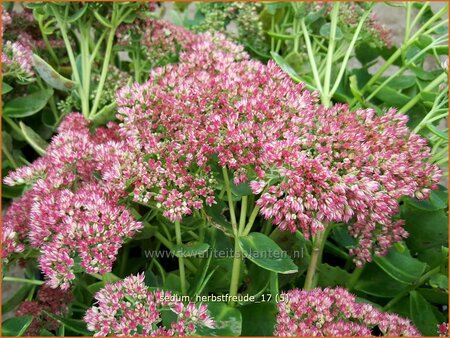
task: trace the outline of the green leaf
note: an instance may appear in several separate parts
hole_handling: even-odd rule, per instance
[[[439,273],[431,276],[429,280],[429,285],[434,288],[439,288],[443,289],[448,290],[449,281],[448,280],[448,276],[444,275],[444,274]]]
[[[446,141],[448,141],[448,133],[445,133],[441,131],[433,125],[430,123],[429,122],[426,126],[433,134]]]
[[[254,232],[244,237],[239,237],[239,244],[244,254],[249,260],[263,268],[272,271],[284,274],[294,273],[298,271],[298,267],[293,262],[291,258],[271,239],[263,234]]]
[[[36,70],[41,77],[47,84],[56,89],[63,90],[63,91],[72,90],[76,87],[76,83],[66,78],[61,75],[51,66],[36,54],[33,54],[32,58],[33,60],[33,65]]]
[[[414,42],[420,49],[424,49],[425,48],[432,43],[433,43],[433,39],[432,37],[428,35],[423,35],[423,34],[419,36]]]
[[[75,319],[65,318],[55,315],[49,312],[45,311],[46,315],[55,320],[66,327],[67,328],[75,332],[84,336],[92,336],[92,332],[88,331],[86,327],[86,323],[84,321]]]
[[[400,293],[406,290],[408,286],[395,280],[388,275],[375,264],[370,263],[365,266],[361,276],[360,277],[354,288],[359,291],[366,293],[366,294],[383,298],[392,298],[396,296]]]
[[[25,185],[20,185],[12,186],[2,185],[2,197],[7,198],[16,198],[22,196],[23,193],[25,189]]]
[[[418,288],[417,291],[428,301],[434,304],[443,305],[448,305],[448,291],[443,291],[445,290],[434,288],[436,289],[424,288]]]
[[[263,293],[269,285],[269,281],[271,276],[271,272],[267,270],[260,267],[252,262],[249,262],[245,265],[247,266],[248,274],[246,278],[246,288],[245,293],[251,295],[257,295]]]
[[[20,288],[14,295],[5,302],[3,302],[2,307],[2,314],[4,314],[12,310],[18,305],[26,298],[30,291],[33,286],[34,285],[28,284],[26,284]]]
[[[283,59],[283,57],[278,54],[274,52],[272,52],[270,53],[273,59],[277,64],[281,68],[295,81],[298,82],[302,82],[295,70]]]
[[[403,94],[399,93],[399,91],[395,89],[388,86],[384,86],[379,90],[375,96],[379,99],[385,104],[389,106],[400,107],[404,106],[407,103],[411,100],[411,98]]]
[[[238,185],[235,185],[233,181],[231,181],[230,187],[233,193],[234,194],[241,197],[244,196],[252,195],[252,191],[249,185],[249,182],[244,182]]]
[[[103,282],[106,283],[112,283],[120,280],[120,277],[119,277],[114,274],[110,272],[106,272],[108,273],[103,274]]]
[[[396,89],[403,89],[408,88],[416,84],[416,77],[413,75],[404,75],[402,76],[398,76],[389,82],[389,87]]]
[[[374,257],[374,262],[389,275],[400,282],[407,284],[412,284],[416,282],[418,278],[422,275],[428,265],[410,256],[411,255],[407,252],[400,253],[393,248],[389,251],[388,255],[381,257],[378,256]]]
[[[272,336],[276,322],[276,317],[278,312],[276,304],[272,302],[262,302],[260,303],[255,303],[247,305],[241,307],[243,329],[242,330],[242,336]]]
[[[143,222],[144,226],[137,234],[133,236],[133,240],[139,240],[146,239],[150,238],[154,236],[158,229],[158,227],[151,224],[145,221]]]
[[[326,23],[320,27],[320,35],[321,35],[326,38],[328,38],[330,37],[331,27],[331,23]],[[336,40],[340,40],[343,38],[343,34],[340,28],[338,27],[336,27],[336,31],[335,38]]]
[[[5,94],[6,94],[12,91],[13,90],[13,86],[12,88],[8,83],[4,82],[2,82],[2,95]]]
[[[117,106],[117,102],[112,102],[112,103],[108,105],[103,107],[93,118],[93,123],[97,124],[95,125],[100,125],[105,124],[110,121],[114,119],[116,111]]]
[[[326,6],[322,6],[322,7],[319,11],[315,12],[312,12],[308,13],[304,19],[306,24],[311,24],[318,20],[318,19],[322,17],[322,16],[325,12],[327,8]]]
[[[429,211],[417,208],[408,204],[406,204],[401,206],[401,216],[405,221],[405,229],[409,234],[408,238],[405,240],[408,246],[413,253],[422,251],[426,249],[444,246],[448,246],[448,217],[444,209],[440,210],[435,210]]]
[[[33,316],[19,316],[21,317],[16,317],[10,318],[2,322],[2,336],[22,336],[30,325],[33,319]]]
[[[185,244],[179,244],[174,246],[172,250],[173,254],[178,257],[191,257],[200,255],[208,251],[209,247],[209,244],[205,243],[199,243],[191,242],[193,243]]]
[[[21,118],[30,116],[38,112],[43,109],[46,105],[48,101],[53,94],[53,89],[44,89],[25,96],[19,97],[5,103],[3,110],[3,115],[13,118]]]
[[[180,292],[181,290],[181,281],[178,272],[177,273],[173,272],[169,272],[171,273],[168,273],[165,281],[164,288],[171,290],[176,290],[174,291]],[[190,285],[189,283],[190,282],[186,281],[186,286],[188,290]]]
[[[203,336],[240,336],[242,328],[242,317],[240,311],[237,309],[220,302],[207,302],[209,312],[214,320],[216,324],[214,329],[207,328],[205,327],[201,327],[196,330],[196,335]]]
[[[362,95],[358,87],[358,83],[356,75],[353,75],[349,77],[349,85],[352,95],[359,101],[361,101]]]
[[[101,281],[88,285],[90,286],[87,286],[88,291],[92,294],[94,294],[98,292],[99,290],[105,286],[105,283],[102,281]]]
[[[341,268],[337,266],[331,266],[325,263],[319,265],[318,269],[319,275],[318,285],[322,287],[333,287],[341,285],[345,285],[350,278],[351,274]]]
[[[39,155],[44,155],[46,152],[45,148],[46,149],[48,145],[46,141],[41,138],[35,131],[26,125],[21,121],[19,123],[20,126],[24,136],[27,141]]]
[[[419,200],[414,198],[410,198],[406,200],[408,204],[415,207],[415,208],[427,211],[433,211],[443,209],[447,209],[448,201],[448,192],[446,188],[442,186],[439,186],[439,190],[432,191],[428,200]]]
[[[89,8],[87,4],[83,4],[82,3],[81,8],[68,18],[65,20],[69,23],[70,23],[74,22],[78,20],[85,14],[88,9]]]
[[[96,18],[101,24],[107,28],[113,28],[112,24],[106,18],[101,15],[96,11],[94,9],[93,13]]]
[[[415,291],[410,291],[410,303],[411,317],[416,327],[420,330],[423,335],[428,336],[436,336],[436,329],[438,322],[433,312],[433,308],[431,304],[427,301],[425,299],[419,292]]]
[[[378,50],[369,44],[365,42],[358,45],[355,49],[355,55],[357,59],[361,64],[364,68],[366,64],[367,64],[376,59],[379,55]]]
[[[54,336],[54,334],[49,331],[45,329],[42,329],[39,333],[40,336]]]

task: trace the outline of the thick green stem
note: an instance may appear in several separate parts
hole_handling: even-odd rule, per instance
[[[231,225],[232,225],[234,235],[237,236],[238,234],[237,224],[235,212],[234,205],[232,198],[232,195],[230,183],[228,175],[227,168],[223,166],[222,170],[227,196],[230,214]]]
[[[308,267],[307,274],[305,279],[304,288],[306,290],[310,290],[315,287],[316,283],[316,274],[317,268],[320,263],[322,253],[328,232],[326,228],[326,230],[318,232],[313,241],[313,246],[311,254],[311,259],[310,263]]]
[[[104,85],[105,83],[111,56],[113,44],[116,28],[112,28],[110,31],[107,42],[106,50],[100,79],[98,86],[92,109],[90,113],[90,116],[95,116],[103,90]]]
[[[232,297],[237,295],[238,287],[239,285],[240,269],[242,258],[242,252],[239,245],[239,241],[238,238],[235,238],[235,245],[233,263],[231,279],[229,294]],[[230,304],[231,304],[235,303],[230,300]]]
[[[244,196],[242,197],[241,206],[240,219],[239,224],[239,228],[238,232],[240,235],[243,231],[245,226],[247,209],[248,200],[248,196]]]
[[[2,115],[2,117],[17,133],[23,136],[23,133],[20,127],[10,118],[4,115]]]
[[[46,282],[39,280],[35,280],[22,278],[5,276],[3,279],[3,281],[12,282],[16,282],[29,284],[36,285],[42,285]]]
[[[442,73],[442,74],[425,87],[422,91],[401,108],[400,107],[399,112],[401,112],[405,113],[415,105],[421,98],[421,93],[423,92],[429,91],[433,89],[447,78],[447,74],[446,73]]]
[[[301,26],[303,33],[307,50],[309,60],[313,74],[316,87],[321,94],[323,93],[323,89],[321,83],[320,78],[315,60],[314,54],[311,45],[310,37],[303,19],[301,21]]]
[[[364,267],[360,268],[356,268],[353,272],[348,282],[347,287],[350,292],[354,287],[359,279],[364,269]]]
[[[65,23],[61,18],[59,13],[57,9],[51,7],[54,15],[58,23],[65,45],[71,66],[73,74],[77,83],[79,87],[78,90],[79,94],[82,104],[82,114],[87,118],[89,114],[89,110],[87,109],[86,100],[89,99],[85,97],[85,93],[81,82],[81,78],[78,70],[74,54],[67,32],[66,28]]]
[[[410,23],[411,17],[412,3],[408,3],[410,2],[406,3],[406,22],[405,26],[404,43],[405,43],[408,41],[410,33],[412,27]]]
[[[360,90],[362,94],[372,86],[384,73],[406,49],[410,47],[410,45],[414,43],[416,38],[420,36],[430,25],[441,17],[447,10],[447,6],[445,6],[429,19],[426,23],[422,25],[420,29],[406,42],[393,54],[391,56],[372,77],[361,90]]]
[[[181,291],[183,295],[186,295],[187,290],[186,287],[186,282],[185,269],[184,260],[183,256],[178,258],[179,262],[180,281],[181,283]],[[179,221],[175,221],[176,242],[178,244],[182,244],[181,229],[180,223]]]
[[[84,91],[84,95],[86,99],[84,104],[86,111],[89,111],[90,88],[91,74],[91,67],[89,46],[90,36],[90,23],[80,22],[79,26],[80,36],[80,46],[81,54],[82,72],[83,76],[82,77],[82,90]]]
[[[274,272],[271,272],[270,275],[270,291],[272,295],[272,301],[277,302],[277,296],[279,292],[279,288],[278,273]]]
[[[242,253],[239,244],[239,237],[244,230],[246,219],[247,208],[248,202],[248,196],[243,196],[242,198],[239,225],[238,233],[234,236],[235,245],[233,261],[232,273],[230,285],[230,290],[229,292],[230,296],[236,296],[237,294],[239,283],[240,270],[242,259]],[[230,301],[231,305],[234,303]]]
[[[259,212],[260,208],[260,207],[255,205],[254,209],[253,209],[252,213],[249,218],[248,222],[243,232],[242,233],[243,236],[245,236],[249,234],[256,218]]]
[[[331,104],[331,97],[330,93],[331,77],[332,63],[336,40],[336,34],[338,17],[339,9],[339,2],[334,2],[331,17],[331,23],[329,39],[326,62],[324,84],[322,96],[322,103],[325,107],[329,107]]]
[[[332,97],[338,88],[346,69],[347,69],[347,65],[355,45],[358,37],[362,29],[364,23],[368,16],[371,12],[370,10],[367,10],[361,18],[359,23],[356,29],[352,39],[345,55],[339,72],[334,85],[330,93],[330,97]]]

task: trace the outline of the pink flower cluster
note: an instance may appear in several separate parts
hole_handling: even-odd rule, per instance
[[[116,256],[124,240],[132,235],[143,226],[135,221],[127,208],[119,203],[124,191],[115,191],[100,178],[102,172],[116,162],[124,146],[116,134],[117,125],[110,124],[108,128],[98,128],[93,136],[89,130],[87,121],[79,114],[73,113],[65,117],[58,130],[59,134],[55,136],[47,149],[47,153],[32,164],[9,174],[4,180],[5,184],[12,185],[25,183],[32,185],[22,198],[14,202],[10,210],[5,214],[3,226],[4,254],[23,251],[26,245],[39,249],[41,253],[39,260],[40,268],[47,278],[50,286],[67,289],[77,270],[81,269],[90,273],[102,273],[110,271]]]
[[[59,289],[52,289],[45,285],[39,288],[36,300],[27,300],[22,302],[16,312],[16,316],[20,316],[33,315],[33,321],[24,334],[30,336],[39,336],[41,331],[43,329],[50,331],[56,330],[61,324],[48,316],[44,311],[60,316],[64,316],[68,312],[69,304],[72,300],[72,295],[70,292]]]
[[[130,276],[118,282],[108,284],[95,295],[96,305],[89,309],[84,317],[88,330],[95,332],[94,336],[104,336],[108,335],[123,336],[180,336],[193,335],[199,327],[214,328],[214,322],[208,312],[207,306],[203,304],[197,305],[193,303],[185,304],[177,300],[176,296],[169,291],[156,290],[151,292],[144,283],[144,274]],[[162,322],[162,316],[165,311],[173,312],[176,316],[176,321],[172,322],[169,327],[165,327]]]
[[[390,313],[383,313],[368,303],[356,303],[356,297],[343,288],[325,289],[316,288],[310,291],[306,291],[295,289],[283,294],[285,301],[278,303],[278,313],[274,336],[375,336],[373,330],[377,329],[384,336],[420,336],[420,333],[409,320]]]
[[[351,112],[347,106],[338,104],[328,109],[318,105],[316,94],[305,90],[302,84],[294,84],[285,73],[271,61],[266,65],[248,59],[242,48],[227,41],[220,35],[204,34],[202,40],[191,45],[190,51],[181,53],[179,64],[153,70],[147,83],[120,90],[117,98],[121,135],[133,146],[132,161],[125,164],[109,177],[123,188],[129,177],[135,178],[130,187],[136,201],[147,204],[153,200],[162,208],[166,217],[173,221],[179,219],[206,204],[214,203],[214,191],[218,174],[213,172],[211,164],[217,159],[219,165],[233,171],[236,185],[251,179],[252,192],[262,195],[257,202],[262,215],[284,230],[295,231],[300,228],[307,237],[324,230],[329,222],[348,223],[350,232],[360,243],[351,253],[357,256],[357,265],[370,261],[373,254],[384,255],[390,246],[407,235],[400,222],[391,220],[398,212],[398,199],[403,196],[427,197],[431,189],[435,188],[440,176],[439,168],[426,162],[430,152],[425,139],[409,132],[406,123],[408,118],[392,109],[380,116],[370,109]]]
[[[31,81],[33,77],[34,73],[32,69],[32,58],[31,60],[32,53],[31,49],[19,42],[6,41],[3,45],[2,52],[2,73],[4,77],[10,77],[12,76],[17,78],[19,82],[25,83]]]
[[[271,141],[265,145],[262,160],[267,165],[267,169],[278,174],[277,184],[271,185],[261,196],[257,203],[261,208],[261,213],[267,218],[273,218],[275,224],[279,225],[282,230],[288,229],[293,232],[299,227],[307,237],[325,229],[329,222],[348,222],[350,234],[358,239],[358,247],[350,252],[357,256],[356,264],[360,265],[371,260],[371,255],[384,255],[391,245],[407,235],[402,226],[402,221],[391,220],[398,212],[398,199],[403,196],[426,198],[431,190],[436,188],[441,174],[439,168],[425,161],[431,155],[425,139],[409,132],[407,125],[407,117],[391,109],[380,116],[370,109],[351,112],[346,105],[336,105],[329,109],[317,107],[291,120],[290,130],[285,132],[284,139]],[[259,180],[259,189],[254,189],[255,194],[260,192],[262,184]]]

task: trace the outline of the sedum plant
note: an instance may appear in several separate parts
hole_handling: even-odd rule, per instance
[[[8,160],[2,183],[17,192],[4,214],[2,225],[3,283],[18,282],[24,285],[2,308],[16,315],[3,322],[3,334],[170,336],[197,335],[353,336],[442,335],[447,328],[446,299],[448,288],[447,201],[439,152],[446,146],[433,137],[442,134],[436,125],[449,101],[445,94],[435,92],[443,76],[418,87],[406,109],[368,96],[372,89],[381,93],[392,80],[382,75],[397,59],[409,66],[419,67],[408,48],[424,34],[443,35],[423,50],[438,52],[445,37],[439,30],[442,11],[431,15],[426,6],[406,4],[406,45],[393,52],[364,91],[353,77],[367,71],[348,68],[350,57],[360,58],[367,40],[375,51],[394,49],[386,31],[371,14],[372,4],[328,3],[202,4],[197,8],[205,17],[187,24],[194,32],[162,18],[176,18],[182,6],[130,3],[27,3],[30,26],[38,24],[46,52],[32,46],[24,55],[30,63],[21,63],[20,48],[11,53],[6,44],[4,51],[16,69],[10,80],[36,83],[51,96],[35,113],[48,114],[55,109],[54,134],[46,145],[37,131],[24,129],[21,114],[6,116],[8,128],[26,130],[38,155],[15,163],[17,138],[3,151]],[[434,93],[429,112],[416,125],[410,109],[421,103],[415,98],[421,91]],[[209,31],[207,22],[224,13],[205,13],[206,8],[229,8],[226,17]],[[235,24],[252,36],[230,35],[225,26]],[[11,275],[14,264],[23,267],[24,278]],[[4,95],[6,109],[18,94],[15,87],[11,97]],[[426,28],[412,29],[424,18]],[[5,23],[14,27],[5,11]],[[259,38],[258,47],[248,45]],[[4,82],[10,75],[4,69]],[[21,77],[25,69],[31,76]]]

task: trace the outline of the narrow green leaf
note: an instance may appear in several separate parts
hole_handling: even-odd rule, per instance
[[[92,294],[94,294],[98,292],[99,290],[105,286],[105,284],[102,280],[101,282],[97,282],[92,284],[88,286],[87,287],[88,291]]]
[[[33,54],[32,58],[33,60],[33,66],[44,81],[53,88],[65,91],[74,89],[76,87],[76,83],[66,78],[61,75],[51,66],[36,54]]]
[[[239,237],[239,244],[245,256],[254,263],[265,269],[283,274],[288,274],[297,272],[298,268],[287,254],[287,253],[280,248],[273,240],[263,234],[254,232],[244,237]]]
[[[414,323],[424,336],[436,336],[436,329],[438,322],[433,312],[433,308],[431,304],[427,301],[425,299],[419,292],[415,291],[410,291],[410,305],[411,317]]]
[[[43,155],[46,153],[46,149],[48,145],[46,141],[41,138],[35,131],[26,125],[21,121],[19,123],[24,136],[27,141],[39,155]]]
[[[4,82],[2,82],[2,95],[10,92],[13,90],[13,86],[12,88],[8,83]]]
[[[411,100],[411,98],[403,94],[399,93],[399,91],[395,89],[388,86],[384,86],[379,90],[375,96],[382,101],[387,105],[397,107],[402,107],[406,104]]]
[[[369,295],[375,296],[383,298],[392,298],[396,296],[400,293],[406,290],[408,286],[395,280],[388,275],[375,264],[371,263],[366,265],[363,272],[358,281],[354,287],[354,289],[365,293]]]
[[[105,18],[96,11],[95,10],[93,11],[94,15],[101,24],[107,28],[111,28],[113,27],[111,23]]]
[[[302,82],[295,70],[283,59],[283,57],[278,54],[274,52],[272,52],[270,53],[273,59],[277,64],[281,68],[295,81],[298,82]]]
[[[68,18],[67,19],[66,21],[69,23],[70,23],[74,22],[78,20],[85,14],[88,9],[88,5],[86,4],[82,4],[80,9]]]
[[[403,76],[398,76],[389,82],[389,86],[392,88],[397,89],[404,89],[412,87],[416,82],[416,77],[413,75],[405,75]]]
[[[326,23],[320,27],[320,35],[328,39],[330,37],[331,27],[331,23]],[[339,27],[336,27],[336,31],[335,38],[336,40],[340,40],[343,38],[343,34]]]
[[[437,273],[439,274],[432,275],[429,280],[429,283],[431,287],[435,288],[439,288],[443,289],[448,290],[449,283],[448,276],[444,275],[445,274]]]
[[[388,255],[381,257],[378,256],[374,257],[374,262],[389,275],[400,282],[407,284],[413,284],[422,275],[428,265],[410,256],[408,252],[399,253],[396,249],[391,249],[388,254]]]
[[[6,320],[2,323],[2,336],[22,336],[30,325],[33,319],[33,316],[19,316],[21,317],[16,317],[10,318]]]
[[[92,332],[88,331],[86,327],[86,323],[84,321],[80,320],[65,318],[55,315],[49,312],[45,312],[49,317],[57,321],[64,326],[69,329],[84,336],[92,336]]]
[[[22,118],[27,117],[33,115],[43,109],[46,105],[48,101],[53,94],[53,89],[43,89],[26,96],[19,97],[5,103],[3,110],[3,115],[13,118]]]
[[[446,141],[448,141],[448,134],[445,133],[436,128],[435,126],[430,123],[429,122],[426,126],[433,134]]]
[[[2,305],[2,314],[4,314],[12,310],[24,300],[27,296],[33,286],[34,285],[28,284],[26,284],[20,288],[14,295],[5,302]]]

